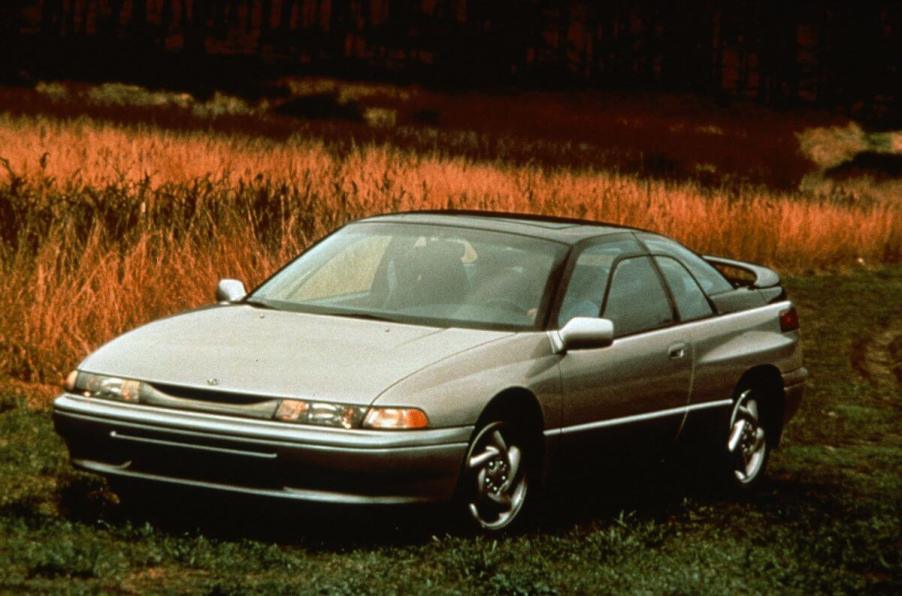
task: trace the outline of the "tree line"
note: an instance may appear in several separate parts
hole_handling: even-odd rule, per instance
[[[88,44],[101,56],[117,50],[176,53],[188,56],[252,56],[289,68],[301,65],[337,74],[350,72],[438,79],[456,83],[511,83],[684,90],[756,99],[768,103],[816,102],[831,103],[875,102],[894,105],[902,88],[902,3],[893,0],[735,0],[728,2],[712,0],[384,0],[6,0],[0,4],[0,28],[6,56],[28,61],[28,52],[40,48],[45,52]]]

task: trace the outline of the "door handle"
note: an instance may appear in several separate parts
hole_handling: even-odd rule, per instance
[[[677,360],[685,358],[687,354],[687,344],[683,342],[679,342],[670,346],[668,349],[668,357],[672,360]]]

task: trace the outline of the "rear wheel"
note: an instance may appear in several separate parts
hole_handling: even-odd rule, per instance
[[[476,434],[467,453],[463,478],[462,494],[467,513],[472,521],[482,530],[498,531],[510,528],[523,519],[529,493],[529,455],[523,429],[511,421],[497,420],[483,425]]]
[[[730,483],[738,489],[747,490],[759,484],[764,475],[765,468],[774,437],[769,436],[769,429],[765,418],[763,394],[761,390],[750,387],[740,389],[731,417],[726,448],[726,457]]]

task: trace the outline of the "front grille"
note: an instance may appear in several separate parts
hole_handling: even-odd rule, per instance
[[[169,396],[186,399],[216,403],[236,405],[251,405],[271,401],[273,397],[266,397],[248,394],[234,393],[210,389],[204,389],[156,383],[149,383],[153,388]]]

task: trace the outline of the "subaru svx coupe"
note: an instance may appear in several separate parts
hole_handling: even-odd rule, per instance
[[[216,290],[217,303],[144,325],[113,340],[89,356],[69,376],[52,412],[56,429],[68,445],[73,465],[116,481],[166,483],[306,501],[353,504],[449,502],[478,529],[498,531],[518,522],[540,487],[564,474],[596,473],[602,466],[636,457],[655,458],[687,440],[706,445],[711,473],[739,491],[756,486],[787,422],[799,406],[808,372],[803,366],[797,313],[772,269],[740,261],[699,255],[663,235],[632,228],[573,219],[474,211],[424,211],[371,217],[348,223],[307,250],[249,294],[239,280],[223,279]]]

